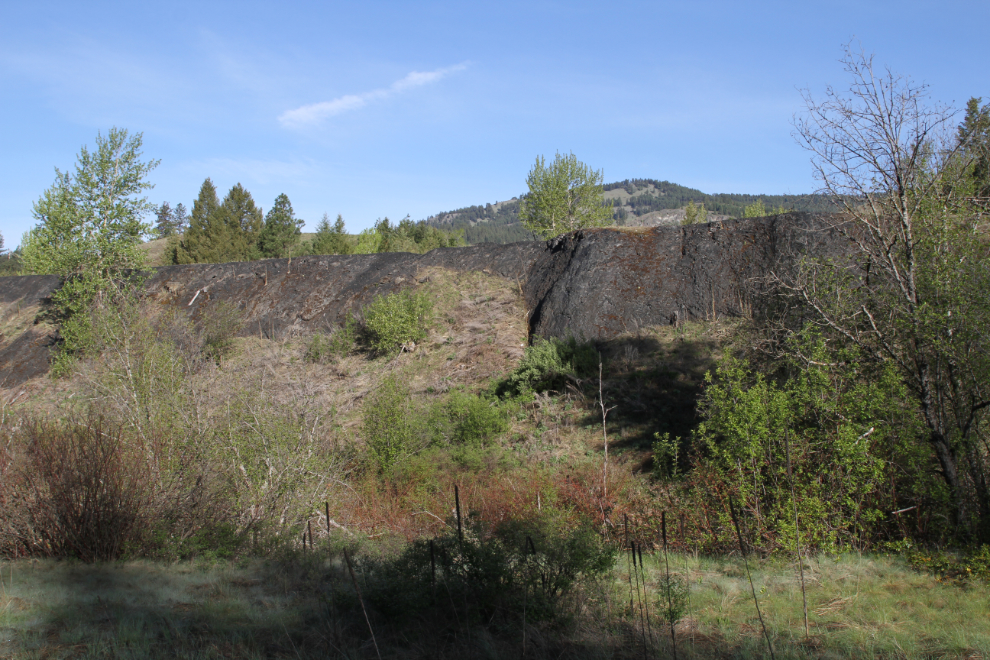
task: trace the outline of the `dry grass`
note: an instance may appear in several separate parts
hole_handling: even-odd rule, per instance
[[[163,265],[162,261],[168,241],[167,237],[148,241],[140,245],[139,249],[145,253],[147,265],[153,267]]]

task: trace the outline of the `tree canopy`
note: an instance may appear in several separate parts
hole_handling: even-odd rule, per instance
[[[527,176],[528,194],[521,202],[520,218],[526,227],[538,235],[547,238],[585,227],[598,227],[612,224],[613,209],[603,201],[602,172],[593,170],[577,159],[573,152],[567,155],[557,154],[549,167],[542,156],[538,156],[534,166]]]
[[[340,213],[331,227],[328,215],[324,213],[322,219],[318,224],[316,233],[310,247],[312,252],[317,255],[326,254],[349,254],[353,253],[353,247],[347,237],[344,221]]]
[[[149,228],[141,219],[154,208],[142,193],[154,187],[146,178],[160,161],[142,159],[142,133],[130,135],[127,130],[114,127],[105,135],[98,134],[94,152],[83,146],[79,151],[74,173],[56,171],[56,182],[34,203],[33,214],[38,224],[26,234],[22,247],[24,265],[30,273],[66,275],[85,273],[107,278],[119,270],[143,266],[143,253],[137,248]]]
[[[291,256],[292,248],[299,242],[301,235],[301,228],[305,222],[301,219],[296,218],[289,198],[283,193],[278,196],[265,218],[264,226],[258,238],[258,250],[263,258],[275,258]]]
[[[233,186],[220,204],[214,183],[208,177],[202,185],[189,219],[189,226],[169,257],[175,263],[219,263],[251,260],[261,256],[258,241],[264,226],[261,211],[256,206],[250,193],[239,183]]]
[[[927,87],[874,65],[873,57],[847,48],[843,63],[852,80],[847,90],[830,87],[820,101],[806,93],[807,113],[796,122],[796,137],[811,153],[814,170],[822,188],[845,212],[831,220],[833,230],[846,237],[854,250],[848,259],[806,259],[796,276],[781,279],[782,288],[809,312],[814,324],[829,334],[831,346],[849,345],[866,360],[896,369],[927,428],[927,441],[949,493],[954,526],[964,535],[990,537],[990,492],[985,437],[990,395],[990,340],[985,331],[990,322],[988,228],[972,198],[969,176],[978,157],[951,133],[952,109],[929,102]],[[963,134],[973,135],[964,122]]]

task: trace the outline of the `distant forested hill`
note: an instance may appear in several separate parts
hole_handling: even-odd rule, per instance
[[[810,211],[825,211],[834,210],[827,199],[818,195],[705,194],[701,191],[669,182],[650,179],[633,179],[604,185],[605,197],[613,206],[617,225],[652,225],[670,221],[672,215],[657,212],[681,209],[689,203],[702,204],[714,216],[743,217],[745,207],[761,200],[768,210],[782,207],[787,210]],[[513,199],[493,204],[477,205],[437,214],[427,219],[426,223],[449,231],[463,230],[466,242],[472,244],[488,242],[503,243],[534,239],[533,234],[524,228],[519,219],[519,199]]]

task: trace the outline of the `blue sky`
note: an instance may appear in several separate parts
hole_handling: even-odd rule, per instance
[[[855,38],[883,64],[930,85],[933,98],[961,107],[970,96],[990,97],[989,2],[547,2],[542,0],[485,2],[12,2],[0,3],[0,228],[10,248],[33,223],[30,206],[54,180],[54,168],[71,169],[78,149],[112,126],[143,132],[145,156],[162,160],[152,175],[151,201],[191,204],[204,178],[211,177],[222,194],[240,181],[264,209],[283,191],[311,230],[323,213],[342,214],[351,232],[367,227],[380,217],[416,219],[466,205],[504,200],[525,191],[525,177],[537,155],[571,151],[611,181],[633,178],[665,179],[709,192],[800,193],[814,189],[807,155],[792,139],[791,118],[802,110],[801,88],[816,92],[848,82],[838,61],[844,43]]]

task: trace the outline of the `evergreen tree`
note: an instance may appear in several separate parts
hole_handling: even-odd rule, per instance
[[[172,213],[173,221],[173,227],[174,233],[180,233],[184,232],[188,225],[187,211],[182,203],[178,203]]]
[[[258,242],[264,223],[262,213],[256,206],[251,195],[239,182],[229,191],[222,204],[220,210],[227,225],[229,239],[229,243],[221,261],[248,261],[259,257]]]
[[[170,207],[169,203],[165,201],[156,209],[156,223],[154,229],[154,235],[158,238],[167,238],[180,233],[185,229],[187,220],[185,207],[179,202],[174,209]]]
[[[171,256],[171,261],[178,264],[201,263],[217,263],[223,261],[230,238],[230,232],[219,202],[214,184],[208,177],[202,185],[198,197],[194,202],[188,228]]]
[[[968,171],[968,177],[972,185],[972,195],[976,197],[990,197],[990,104],[980,106],[982,99],[974,97],[968,101],[964,119],[958,128],[958,138],[960,151],[967,163]]]
[[[690,201],[685,208],[685,216],[682,222],[685,225],[699,224],[706,223],[708,213],[703,202],[698,206],[695,205],[693,201]]]
[[[258,242],[258,248],[262,258],[276,258],[289,256],[293,247],[299,242],[303,221],[295,217],[289,198],[284,194],[280,194],[276,199],[272,207],[266,216],[264,226],[260,234]]]
[[[166,201],[160,205],[156,211],[156,223],[154,229],[155,235],[159,238],[166,238],[170,236],[174,233],[172,216],[173,212],[168,202]]]
[[[311,245],[313,254],[353,254],[353,247],[347,237],[344,222],[340,213],[332,227],[329,222],[328,216],[325,212],[317,228],[316,234]]]

